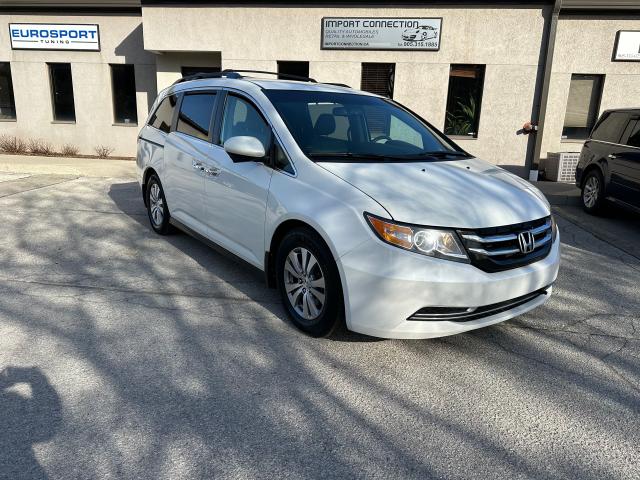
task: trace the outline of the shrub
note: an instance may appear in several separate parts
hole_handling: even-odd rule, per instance
[[[100,158],[106,158],[112,153],[114,149],[109,147],[100,145],[100,146],[95,147],[95,151],[97,156]]]
[[[27,145],[25,141],[15,136],[7,135],[2,135],[0,138],[0,152],[14,154],[21,154],[26,153],[27,149]]]
[[[61,154],[64,156],[77,156],[79,152],[79,148],[77,146],[70,144],[64,144],[61,149]]]
[[[42,155],[51,155],[55,153],[49,143],[43,140],[39,139],[29,139],[27,143],[27,147],[29,152],[33,154]]]

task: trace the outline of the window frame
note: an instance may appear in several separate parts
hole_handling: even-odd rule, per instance
[[[17,122],[17,109],[15,99],[15,92],[13,86],[13,75],[11,67],[11,61],[0,61],[0,64],[7,64],[8,76],[9,82],[8,82],[11,104],[13,111],[13,118],[0,118],[0,122]]]
[[[369,61],[365,62],[361,62],[360,69],[360,90],[377,95],[379,95],[384,98],[393,99],[395,91],[396,72],[397,62],[374,62]],[[389,96],[384,95],[374,92],[365,89],[365,69],[371,65],[377,65],[391,67],[392,71],[390,81],[390,87]]]
[[[600,122],[602,114],[600,112],[605,84],[606,78],[606,74],[590,73],[571,73],[570,76],[569,89],[567,95],[567,99],[565,103],[564,115],[561,133],[561,142],[579,142],[591,139],[593,133]],[[595,107],[595,119],[592,126],[587,132],[584,138],[581,137],[567,136],[564,133],[567,112],[569,101],[569,96],[571,89],[571,83],[574,76],[591,77],[597,77],[600,81],[597,104]]]
[[[215,121],[217,112],[219,108],[221,90],[209,87],[204,87],[206,88],[184,90],[179,92],[179,96],[172,121],[170,132],[179,133],[203,142],[213,143],[214,133],[216,128]],[[209,123],[209,129],[207,139],[203,139],[177,130],[178,120],[184,97],[188,95],[197,95],[199,94],[213,94],[215,99]]]
[[[72,66],[71,62],[46,62],[49,80],[49,90],[51,101],[52,123],[73,124],[77,124],[77,118],[75,104],[75,95]],[[60,65],[68,65],[71,79],[71,95],[73,102],[73,120],[62,120],[56,118],[56,108],[54,83],[53,74],[54,69],[53,66],[58,66]]]
[[[442,131],[444,135],[448,138],[472,140],[476,140],[479,138],[481,117],[482,117],[482,105],[483,101],[486,76],[486,72],[487,64],[455,63],[450,63],[449,66],[447,92],[445,104],[445,116]],[[474,122],[475,124],[475,131],[472,135],[452,134],[446,133],[447,121],[447,108],[449,101],[449,96],[451,92],[451,76],[452,67],[464,67],[462,66],[475,67],[481,67],[481,86],[478,97],[476,118]]]
[[[310,76],[310,62],[305,60],[277,60],[277,69],[278,79],[287,79],[280,77],[281,74],[286,76],[287,75],[294,75],[309,78]],[[303,75],[293,74],[281,71],[281,67],[285,67],[293,64],[306,64],[306,68],[307,74]]]
[[[139,122],[138,115],[138,109],[136,83],[135,64],[123,63],[109,63],[110,71],[111,85],[112,103],[113,125],[122,126],[138,126]],[[135,108],[135,122],[121,122],[116,119],[116,98],[114,84],[114,67],[119,68],[123,67],[125,68],[130,67],[133,74],[134,88],[133,96]]]
[[[242,91],[230,88],[223,88],[221,91],[221,98],[218,99],[218,106],[215,118],[214,134],[212,144],[224,150],[221,140],[222,123],[226,106],[227,97],[234,96],[243,100],[255,108],[258,113],[264,120],[271,130],[271,139],[269,148],[267,154],[268,162],[262,162],[274,171],[293,177],[297,177],[297,170],[293,161],[277,131],[274,126],[265,113],[255,100],[246,93]],[[276,141],[280,145],[292,168],[294,173],[290,173],[275,167],[275,147]]]

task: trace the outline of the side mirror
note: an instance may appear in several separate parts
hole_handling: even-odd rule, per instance
[[[260,141],[256,137],[248,136],[237,136],[229,138],[225,141],[223,146],[225,150],[235,162],[258,161],[262,160],[266,155],[264,147]]]

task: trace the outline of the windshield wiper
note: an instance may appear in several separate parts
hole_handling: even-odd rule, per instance
[[[463,152],[455,151],[431,151],[429,152],[422,152],[416,155],[429,156],[438,158],[442,158],[448,156],[461,157],[465,157],[472,158],[469,154]]]
[[[386,155],[372,154],[364,154],[348,152],[329,152],[325,153],[319,152],[311,152],[306,155],[311,158],[342,158],[365,159],[369,159],[373,158],[378,159],[383,159],[391,157]]]
[[[311,152],[307,153],[307,157],[315,159],[320,158],[340,158],[357,160],[366,159],[376,159],[390,161],[418,161],[430,158],[446,158],[446,156],[465,157],[471,157],[467,154],[462,152],[453,151],[449,152],[443,151],[436,151],[434,152],[422,152],[414,154],[395,155],[391,154],[358,153],[348,152],[329,152],[325,153],[319,152]]]
[[[315,152],[307,153],[307,157],[312,158],[340,158],[358,160],[369,160],[373,159],[380,160],[396,160],[399,159],[390,155],[380,155],[376,153],[361,153],[343,152],[327,153]]]

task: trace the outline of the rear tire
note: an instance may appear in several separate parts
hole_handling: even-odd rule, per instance
[[[588,213],[595,214],[601,211],[603,207],[604,201],[605,185],[603,176],[599,171],[594,169],[589,171],[586,176],[583,183],[581,197],[583,209]]]
[[[147,211],[151,226],[155,232],[161,235],[166,235],[172,232],[173,228],[170,222],[170,215],[162,185],[157,175],[153,174],[149,179],[146,186],[146,195]]]
[[[325,337],[331,335],[344,318],[344,306],[341,283],[337,266],[330,250],[316,233],[306,228],[296,228],[286,234],[279,245],[276,255],[276,277],[283,304],[294,325],[304,332],[314,337]]]

